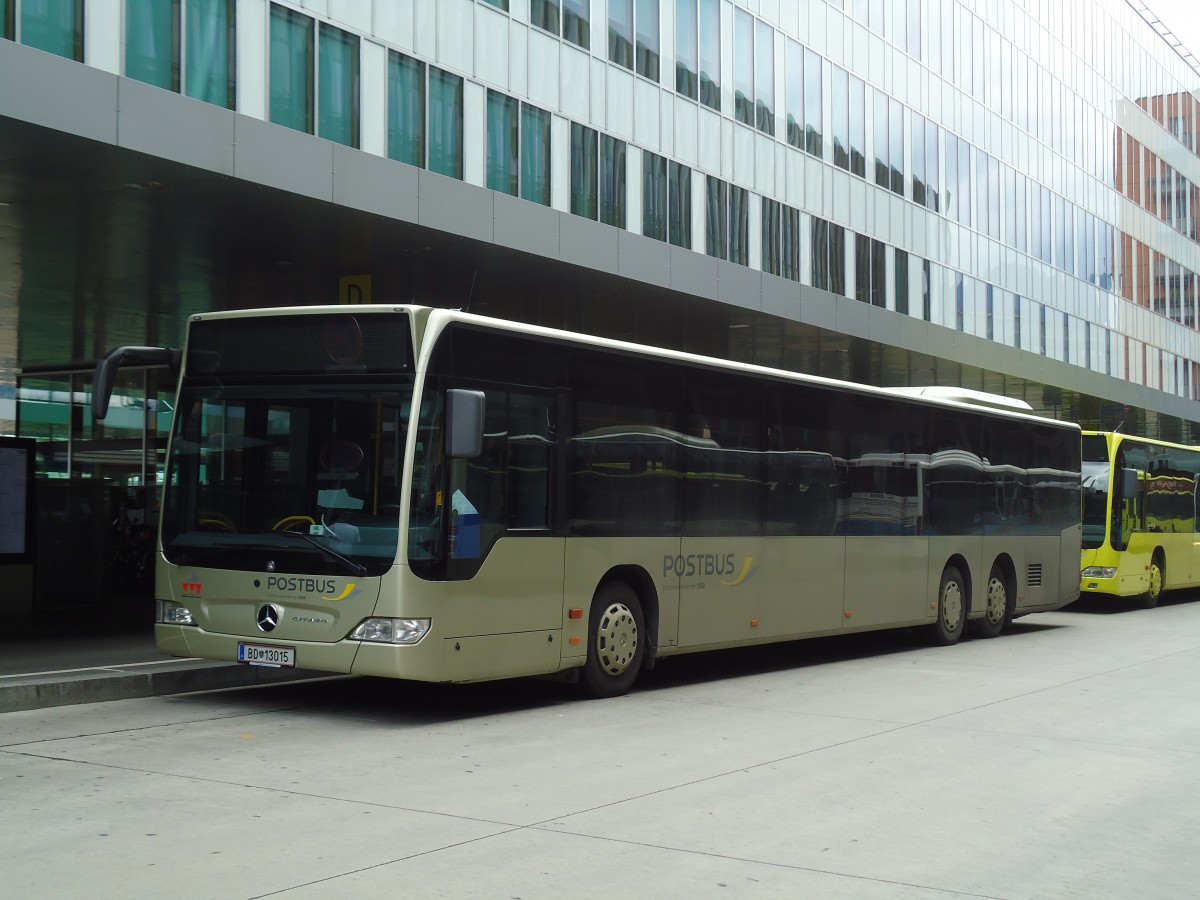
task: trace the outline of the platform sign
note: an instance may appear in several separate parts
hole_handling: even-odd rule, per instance
[[[372,303],[372,276],[366,273],[365,275],[339,276],[339,304],[367,304]]]

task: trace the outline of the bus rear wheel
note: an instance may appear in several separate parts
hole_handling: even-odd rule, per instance
[[[645,652],[643,612],[637,594],[627,583],[614,581],[602,586],[595,595],[590,610],[587,659],[581,675],[581,685],[587,693],[596,698],[614,697],[625,693],[630,689],[640,670]]]
[[[943,573],[937,599],[937,619],[931,627],[931,633],[934,643],[945,646],[957,643],[963,635],[967,614],[967,596],[964,579],[956,567],[948,566]]]
[[[1165,569],[1165,562],[1160,552],[1156,551],[1152,558],[1149,570],[1149,584],[1148,589],[1141,597],[1141,607],[1149,609],[1157,606],[1162,595]]]
[[[983,617],[973,622],[973,632],[981,638],[993,638],[1000,635],[1009,619],[1009,601],[1007,584],[1004,574],[999,567],[993,566],[989,576],[985,593]]]

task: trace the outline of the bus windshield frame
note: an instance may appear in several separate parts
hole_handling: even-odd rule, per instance
[[[325,353],[319,370],[311,361],[295,361],[301,354],[263,334],[258,355],[246,357],[246,320],[230,319],[194,323],[165,472],[161,538],[164,556],[171,564],[253,571],[283,571],[329,575],[380,575],[394,565],[398,545],[405,444],[414,386],[410,342],[396,347],[397,328],[384,328],[390,347],[376,351],[376,360],[364,359],[363,342],[371,342],[379,316],[361,328],[354,316],[296,316],[289,320]],[[288,371],[307,366],[307,375]],[[400,333],[407,340],[407,322]]]

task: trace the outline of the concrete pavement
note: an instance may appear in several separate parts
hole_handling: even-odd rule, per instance
[[[933,649],[906,635],[867,635],[667,660],[628,697],[580,702],[567,686],[531,681],[450,687],[345,679],[32,710],[0,717],[0,869],[22,897],[403,897],[592,898],[824,897],[1167,898],[1195,896],[1200,879],[1200,806],[1200,603],[1177,597],[1157,610],[1074,609],[1020,619],[1008,636]]]

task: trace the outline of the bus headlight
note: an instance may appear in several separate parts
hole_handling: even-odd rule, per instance
[[[187,607],[177,602],[165,600],[156,600],[156,612],[155,619],[157,623],[177,625],[196,625],[195,619]]]
[[[349,639],[373,642],[401,644],[416,644],[429,632],[431,625],[431,619],[402,619],[377,617],[364,620],[348,635]]]
[[[1082,575],[1083,578],[1099,578],[1106,579],[1115,577],[1118,570],[1114,567],[1088,567],[1083,570]]]

